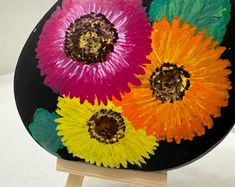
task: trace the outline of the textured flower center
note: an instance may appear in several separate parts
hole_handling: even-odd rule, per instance
[[[168,63],[164,63],[160,68],[156,68],[156,69],[152,74],[150,78],[150,85],[151,89],[153,92],[153,96],[160,100],[164,103],[167,102],[172,103],[178,100],[182,100],[182,99],[185,94],[185,90],[188,90],[190,86],[190,82],[189,77],[190,79],[190,74],[181,67],[178,67],[174,64]]]
[[[103,14],[99,13],[97,14],[92,12],[92,13],[80,17],[80,18],[76,19],[74,23],[71,23],[69,27],[66,32],[65,40],[64,45],[64,51],[67,56],[75,60],[83,62],[85,64],[93,64],[105,61],[108,54],[114,51],[114,45],[118,39],[118,35],[117,31],[114,26]]]
[[[95,113],[90,119],[87,124],[88,124],[88,131],[90,134],[91,138],[95,138],[96,139],[100,142],[107,144],[112,144],[118,142],[119,140],[120,139],[124,137],[125,127],[124,119],[123,118],[120,113],[109,110],[101,109],[100,111]]]

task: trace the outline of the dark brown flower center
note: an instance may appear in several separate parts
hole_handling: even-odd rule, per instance
[[[67,56],[75,60],[83,62],[85,64],[93,64],[105,61],[106,57],[109,53],[114,51],[114,45],[118,39],[118,35],[117,31],[114,26],[103,14],[99,13],[98,14],[91,12],[92,13],[82,16],[74,21],[76,22],[70,24],[69,28],[67,29],[64,44],[64,51]]]
[[[107,144],[112,144],[118,142],[119,140],[120,139],[124,137],[125,127],[124,119],[123,118],[120,113],[109,110],[101,109],[100,111],[95,113],[90,119],[87,124],[88,124],[88,131],[91,137],[96,139],[100,142]]]
[[[182,65],[182,67],[178,67],[174,64],[168,63],[164,63],[160,68],[156,68],[156,69],[152,74],[150,78],[150,87],[153,92],[153,96],[160,100],[164,103],[167,102],[172,103],[178,100],[182,100],[184,95],[185,95],[185,90],[188,90],[190,86],[190,82],[189,77],[190,79],[190,74],[186,71],[184,69]]]

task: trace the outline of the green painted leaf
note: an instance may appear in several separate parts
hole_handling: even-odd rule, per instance
[[[229,0],[153,0],[150,6],[149,14],[151,22],[157,20],[159,21],[163,16],[167,16],[168,21],[172,22],[173,18],[180,17],[183,22],[187,21],[193,26],[198,26],[198,31],[201,31],[203,29],[207,29],[207,36],[213,36],[215,40],[217,40],[220,44],[223,39],[224,35],[226,31],[226,27],[230,19],[231,4]]]
[[[58,149],[62,149],[64,147],[61,141],[61,136],[60,138],[57,134],[56,126],[57,128],[58,123],[55,122],[55,119],[59,118],[61,116],[59,116],[55,113],[51,113],[44,109],[39,108],[35,113],[33,118],[33,122],[29,125],[29,129],[34,139],[46,150],[52,154],[58,157],[60,156],[56,153]]]

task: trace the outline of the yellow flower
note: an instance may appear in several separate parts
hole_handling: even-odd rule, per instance
[[[144,158],[150,159],[150,155],[154,155],[154,151],[158,145],[155,140],[155,136],[146,136],[145,130],[135,130],[127,119],[121,115],[122,111],[121,107],[117,107],[110,102],[106,106],[102,104],[98,106],[97,101],[94,106],[86,101],[81,105],[79,99],[75,98],[72,99],[59,97],[58,108],[56,111],[61,117],[56,120],[59,124],[57,128],[59,136],[62,136],[62,142],[67,148],[69,152],[75,156],[85,160],[85,161],[98,166],[117,168],[121,165],[126,168],[128,163],[140,165],[145,162]]]

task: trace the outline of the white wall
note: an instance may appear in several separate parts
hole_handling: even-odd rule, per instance
[[[41,18],[50,8],[57,0],[0,0],[0,75],[13,72],[15,68],[19,55],[23,46],[32,30],[37,23]]]

